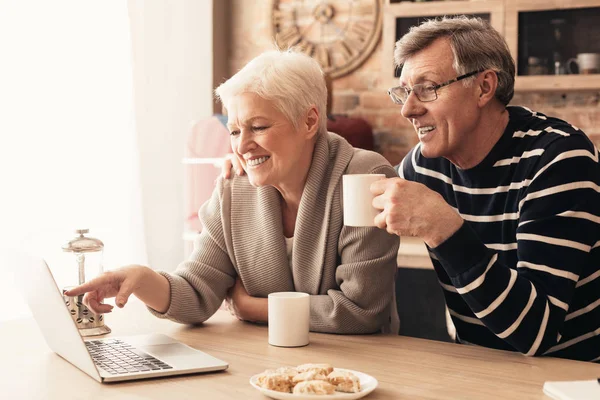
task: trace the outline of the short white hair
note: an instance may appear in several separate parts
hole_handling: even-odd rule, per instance
[[[290,49],[285,51],[273,50],[265,52],[253,59],[238,72],[216,89],[215,93],[217,97],[225,107],[232,98],[243,93],[255,93],[262,98],[272,102],[277,109],[284,114],[296,129],[312,105],[316,106],[319,116],[318,134],[327,132],[327,118],[326,114],[327,96],[327,90],[323,72],[318,63],[312,58],[305,54]]]

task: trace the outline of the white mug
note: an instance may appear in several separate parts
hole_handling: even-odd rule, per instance
[[[352,174],[343,176],[343,210],[344,226],[362,227],[375,226],[374,220],[380,211],[373,207],[372,203],[374,196],[370,191],[371,184],[376,181],[387,177],[383,174]]]
[[[572,64],[576,64],[578,67],[578,74],[593,74],[600,73],[600,53],[579,53],[576,58],[572,58],[567,61],[568,72],[572,74],[574,73],[572,69]]]
[[[277,292],[268,295],[268,340],[270,345],[281,347],[297,347],[309,345],[310,299],[309,294],[298,292]]]

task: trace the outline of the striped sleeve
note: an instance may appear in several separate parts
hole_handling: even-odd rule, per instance
[[[526,153],[519,159],[509,158],[496,163],[494,167],[507,168],[525,158],[534,157],[537,161],[531,164],[534,169],[533,177],[519,189],[517,207],[502,218],[516,218],[516,242],[497,245],[485,243],[473,226],[477,221],[466,221],[454,235],[431,252],[443,268],[456,292],[468,306],[475,318],[498,337],[523,354],[533,356],[564,349],[569,346],[560,344],[563,332],[578,332],[573,339],[581,338],[577,343],[599,334],[597,319],[591,317],[600,310],[600,303],[597,293],[577,297],[575,293],[583,279],[596,280],[590,272],[599,270],[591,254],[598,245],[600,234],[600,170],[597,151],[584,135],[574,135],[569,138],[556,140],[541,151]],[[516,268],[506,263],[503,252],[516,250]]]

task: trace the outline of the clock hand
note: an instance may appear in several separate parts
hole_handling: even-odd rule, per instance
[[[323,36],[324,24],[322,23],[320,23],[320,43],[324,43],[324,34]]]
[[[300,33],[302,36],[306,36],[306,34],[314,25],[317,21],[315,20],[314,19],[311,23],[302,30],[301,29]]]
[[[333,27],[337,34],[342,35],[344,34],[345,29],[343,29],[337,26],[333,21],[329,20],[330,21],[327,21],[326,25],[330,26],[334,26]]]

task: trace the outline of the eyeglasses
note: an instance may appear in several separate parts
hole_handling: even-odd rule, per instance
[[[407,100],[411,93],[415,94],[418,100],[422,102],[430,102],[436,100],[438,97],[436,90],[472,76],[484,71],[482,70],[478,70],[459,76],[456,78],[437,85],[425,84],[415,84],[412,89],[402,86],[394,87],[388,90],[388,93],[394,103],[402,106]]]

